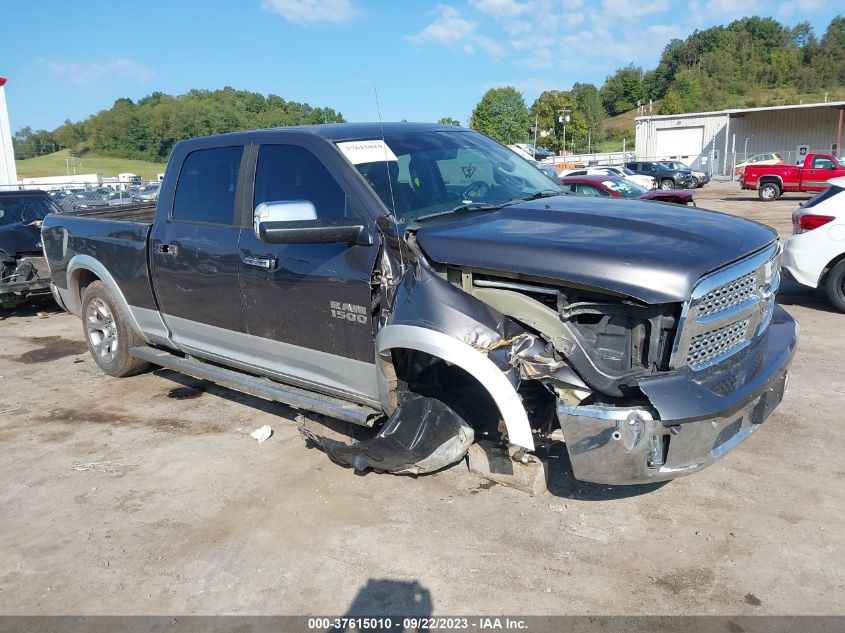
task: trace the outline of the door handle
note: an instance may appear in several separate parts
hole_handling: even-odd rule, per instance
[[[269,270],[275,267],[275,260],[272,258],[249,256],[243,256],[242,261],[246,265]]]
[[[179,248],[177,244],[163,244],[161,243],[156,245],[156,252],[162,254],[177,255],[179,251]]]

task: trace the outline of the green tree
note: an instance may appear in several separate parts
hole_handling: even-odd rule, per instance
[[[513,86],[489,89],[484,95],[473,111],[471,119],[471,127],[505,144],[512,144],[526,140],[530,124],[528,111],[522,95]]]
[[[538,131],[538,144],[555,151],[561,148],[563,123],[558,119],[565,113],[570,116],[574,108],[574,102],[570,93],[564,91],[552,90],[541,93],[531,106],[530,113],[530,118],[532,125],[536,120],[539,130],[551,132],[551,136],[539,137]],[[570,132],[570,126],[566,130]]]
[[[576,113],[583,116],[588,137],[583,140],[590,150],[604,139],[604,126],[607,115],[603,107],[598,89],[592,84],[574,83],[571,91],[576,107]]]
[[[608,113],[615,115],[632,110],[643,97],[643,73],[642,68],[633,64],[617,69],[613,75],[607,77],[599,92],[603,106]]]
[[[683,105],[680,96],[674,89],[670,89],[665,95],[659,109],[659,114],[664,115],[683,113]]]
[[[73,123],[70,119],[66,119],[63,125],[56,129],[55,134],[57,141],[62,148],[73,148],[85,139],[85,131],[83,123]]]
[[[456,119],[449,117],[442,117],[436,122],[439,124],[446,125],[450,125],[454,126],[459,127],[461,126],[460,122]]]

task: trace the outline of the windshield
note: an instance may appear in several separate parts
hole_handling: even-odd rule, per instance
[[[0,197],[0,225],[7,225],[17,223],[28,224],[35,221],[43,220],[48,213],[58,213],[62,210],[47,196],[13,196],[7,197]]]
[[[629,176],[633,175],[637,175],[636,172],[635,172],[630,169],[626,167],[622,167],[621,170],[623,173]]]
[[[621,179],[607,180],[602,182],[603,185],[627,198],[636,198],[645,193],[647,190],[630,181],[619,178]]]
[[[473,208],[497,208],[515,200],[544,195],[558,195],[563,193],[560,186],[515,153],[482,135],[471,131],[432,131],[390,134],[381,139],[337,143],[338,147],[360,172],[390,211],[403,221],[411,222],[419,218]]]

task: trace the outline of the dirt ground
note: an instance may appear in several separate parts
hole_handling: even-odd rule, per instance
[[[0,317],[0,613],[5,614],[434,614],[845,614],[845,415],[845,347],[841,334],[845,316],[829,309],[821,295],[787,284],[780,300],[801,324],[801,338],[785,400],[757,434],[710,469],[662,486],[599,487],[572,480],[564,455],[553,459],[549,493],[535,497],[472,477],[463,465],[422,478],[356,473],[331,463],[318,449],[308,449],[297,432],[290,409],[161,370],[118,380],[101,374],[87,354],[79,321],[46,300]],[[766,204],[732,184],[713,183],[696,193],[700,205],[773,224],[785,238],[790,233],[790,214],[806,197],[791,196]],[[260,446],[248,433],[267,423],[274,435]]]

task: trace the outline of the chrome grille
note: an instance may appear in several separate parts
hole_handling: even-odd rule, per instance
[[[747,318],[726,326],[701,334],[692,337],[687,356],[687,364],[694,369],[717,358],[722,356],[745,342],[747,338],[750,322]]]
[[[756,272],[751,272],[733,281],[707,293],[701,300],[699,306],[699,316],[708,316],[740,304],[752,298],[756,284]]]
[[[743,349],[766,329],[770,321],[775,302],[774,297],[780,282],[780,245],[773,244],[762,251],[701,279],[696,286],[689,301],[685,304],[673,350],[672,367],[687,366],[697,371],[718,363]]]

